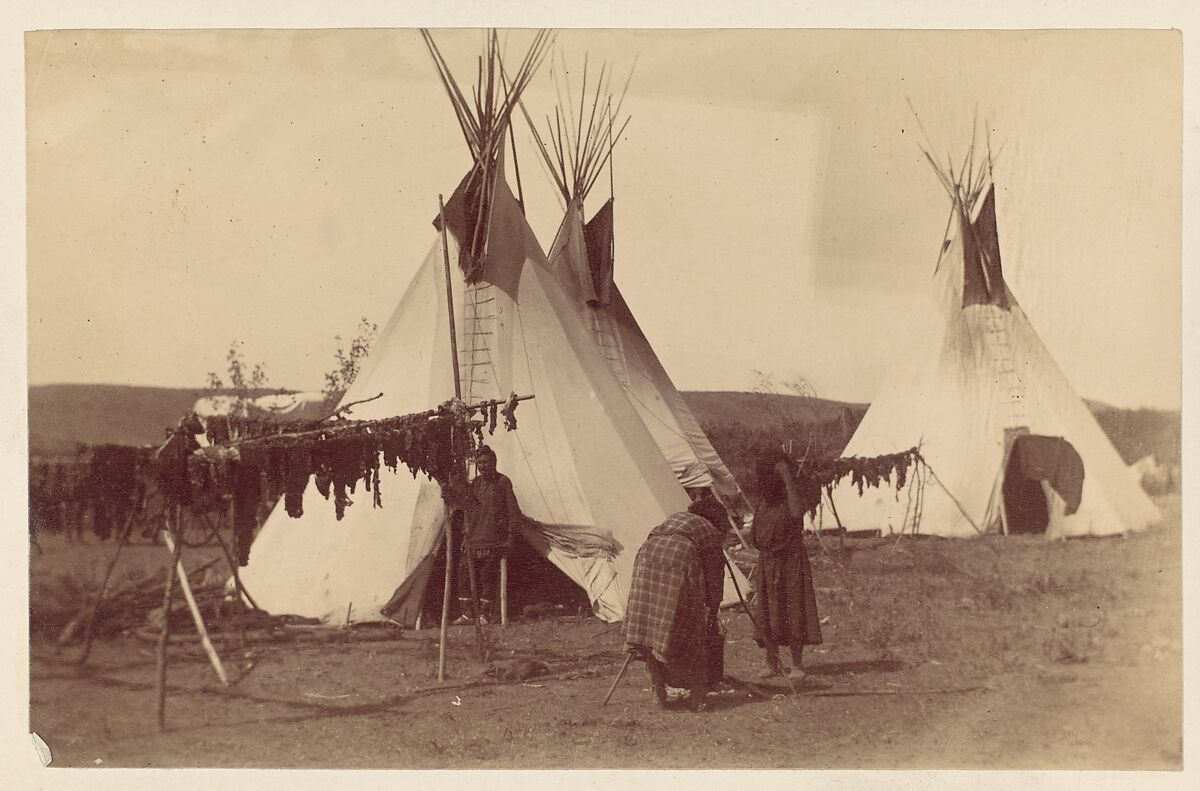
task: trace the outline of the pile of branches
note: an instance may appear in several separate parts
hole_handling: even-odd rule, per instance
[[[30,628],[42,631],[58,628],[57,645],[63,646],[84,640],[90,624],[92,638],[104,638],[135,631],[150,621],[162,620],[163,582],[159,575],[151,575],[108,586],[106,590],[61,604],[57,613],[41,612]],[[188,572],[189,582],[198,605],[207,618],[210,613],[214,615],[225,600],[224,581],[208,573],[215,559]],[[186,603],[176,597],[171,618],[190,618],[186,611]],[[97,596],[101,597],[97,608]]]

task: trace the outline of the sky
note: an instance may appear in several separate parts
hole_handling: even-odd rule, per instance
[[[921,150],[962,158],[975,134],[977,151],[992,145],[1005,276],[1045,343],[1082,396],[1122,406],[1181,407],[1181,38],[1171,31],[620,31],[564,30],[525,98],[535,119],[553,111],[557,85],[578,90],[585,52],[591,78],[602,61],[631,80],[623,109],[632,117],[614,155],[617,283],[680,390],[749,389],[763,371],[782,381],[804,376],[823,397],[868,402],[905,346],[908,317],[923,307],[950,205]],[[471,161],[428,54],[415,30],[378,30],[54,31],[26,35],[28,366],[30,384],[92,382],[201,387],[235,340],[251,362],[264,361],[273,386],[319,388],[333,363],[334,335],[350,336],[363,316],[383,326],[436,235],[429,222]],[[517,125],[518,157],[531,226],[548,248],[562,212],[521,120]],[[482,40],[480,31],[434,31],[460,81],[469,82]],[[608,197],[607,173],[587,203],[592,212]],[[514,56],[530,38],[525,30],[504,34]]]

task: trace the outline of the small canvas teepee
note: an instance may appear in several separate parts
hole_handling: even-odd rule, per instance
[[[503,176],[502,148],[510,113],[546,45],[541,35],[502,98],[498,94],[498,44],[492,35],[474,107],[466,104],[431,38],[426,40],[452,100],[476,163],[445,206],[446,243],[452,264],[447,288],[441,239],[437,239],[373,348],[365,368],[343,399],[347,403],[381,392],[383,397],[355,407],[354,418],[370,419],[424,410],[455,395],[446,294],[453,294],[462,396],[467,402],[506,397],[512,392],[535,395],[517,410],[518,430],[484,437],[497,454],[500,471],[510,477],[523,512],[534,520],[523,537],[586,592],[596,614],[607,620],[622,619],[634,555],[647,533],[670,513],[685,509],[689,501],[638,415],[553,278],[543,254]],[[296,520],[277,510],[260,532],[241,580],[267,611],[317,617],[333,622],[379,619],[380,607],[392,599],[391,616],[411,623],[415,619],[444,538],[445,512],[438,484],[401,475],[382,478],[383,508],[373,509],[364,497],[336,523],[330,509],[315,505]]]
[[[236,397],[224,395],[209,396],[198,399],[193,406],[193,411],[202,418],[231,415],[239,406],[246,415],[252,417],[263,417],[283,421],[315,421],[326,417],[332,410],[328,407],[325,394],[319,391],[307,391],[262,395],[240,404]]]
[[[1112,444],[1044,346],[1003,278],[990,160],[974,174],[967,165],[958,176],[935,168],[952,201],[952,213],[933,279],[932,306],[912,316],[920,324],[911,346],[914,354],[902,360],[886,380],[842,455],[875,456],[918,446],[933,475],[912,477],[900,491],[886,485],[862,493],[847,481],[835,490],[834,499],[843,524],[849,530],[911,531],[946,536],[972,536],[988,533],[1043,533],[1048,537],[1115,534],[1140,530],[1159,519],[1157,509],[1131,477]]]
[[[607,162],[610,166],[613,147],[629,120],[619,123],[622,96],[614,106],[608,88],[610,74],[603,67],[590,95],[585,61],[578,107],[569,100],[557,109],[547,137],[543,139],[529,115],[525,116],[566,209],[548,256],[554,274],[581,322],[588,327],[598,350],[609,365],[682,486],[690,490],[710,488],[740,526],[751,512],[736,482],[670,378],[638,324],[613,279],[614,250],[613,197],[608,198],[589,223],[584,222],[584,202]]]

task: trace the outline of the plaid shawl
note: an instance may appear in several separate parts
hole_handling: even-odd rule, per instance
[[[650,533],[636,555],[625,621],[625,636],[628,647],[649,649],[659,661],[672,665],[704,665],[707,649],[706,636],[709,611],[720,604],[723,584],[723,566],[719,532],[701,517],[685,512],[672,515]]]

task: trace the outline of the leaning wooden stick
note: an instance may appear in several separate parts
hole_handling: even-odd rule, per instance
[[[766,637],[760,630],[749,605],[743,596],[739,586],[734,568],[731,562],[727,556],[723,554],[723,558],[728,569],[736,592],[741,603],[754,628],[756,635]]]
[[[209,522],[208,527],[210,534],[220,546],[229,566],[236,591],[241,599],[253,609],[259,612],[266,612],[259,607],[242,582],[238,570],[238,565],[228,545],[221,536],[219,530],[219,524],[214,526]]]
[[[447,506],[446,522],[444,530],[445,539],[445,561],[443,595],[441,619],[439,637],[439,649],[437,673],[437,678],[439,682],[445,681],[445,664],[447,633],[447,628],[452,588],[453,542],[452,528],[453,516],[451,509]]]
[[[107,591],[108,584],[115,566],[118,562],[124,548],[128,543],[134,518],[145,505],[145,491],[143,491],[135,508],[131,511],[121,532],[118,545],[108,565],[95,601],[89,614],[84,633],[84,645],[81,655],[75,660],[79,665],[87,662],[93,642],[95,622]]]
[[[846,530],[840,521],[840,518],[836,511],[836,506],[833,501],[832,494],[832,487],[827,487],[824,492],[825,499],[829,502],[831,514],[833,513],[838,529],[838,537],[839,535],[838,547],[839,551],[843,551],[845,547]]]
[[[742,529],[743,525],[739,524],[738,519],[730,515],[728,522],[737,536],[743,547],[749,547],[750,545]]]
[[[172,558],[168,566],[166,583],[164,591],[163,623],[159,638],[157,649],[157,722],[159,730],[165,730],[166,678],[168,656],[167,651],[170,632],[170,618],[176,568],[181,545],[175,544],[172,550]],[[174,509],[173,519],[167,523],[165,535],[174,529],[173,523],[177,523],[181,510],[177,504]]]
[[[187,574],[183,566],[174,541],[171,536],[169,531],[164,531],[164,541],[174,560],[176,575],[200,637],[202,646],[223,685],[228,687],[229,681],[221,661],[210,639],[203,619],[190,587]]]
[[[221,548],[231,573],[238,599],[238,603],[243,606],[248,603],[253,610],[260,613],[264,612],[257,604],[242,584],[238,571],[238,564],[229,547],[220,534],[220,520],[214,525],[206,518],[206,523],[211,535]],[[243,650],[246,646],[245,631],[245,612],[240,610],[235,614],[238,637]]]
[[[618,684],[625,673],[633,657],[633,654],[627,654],[625,660],[602,702],[601,706],[606,705],[613,694]]]

